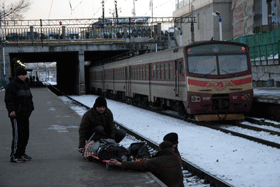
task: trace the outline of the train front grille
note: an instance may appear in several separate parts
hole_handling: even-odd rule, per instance
[[[227,94],[216,94],[218,95],[213,95],[212,98],[212,109],[216,111],[227,110],[230,108],[229,95]]]

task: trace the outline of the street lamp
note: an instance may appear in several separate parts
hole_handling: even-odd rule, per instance
[[[218,11],[214,12],[211,14],[214,16],[218,16],[219,18],[219,29],[220,37],[220,41],[222,41],[222,20],[220,14],[220,12]]]
[[[179,30],[180,38],[180,46],[182,46],[182,29],[178,27],[175,27],[175,30]]]

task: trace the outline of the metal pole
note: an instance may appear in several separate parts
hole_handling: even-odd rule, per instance
[[[2,47],[3,45],[3,61],[4,75],[4,87],[6,87],[6,77],[5,64],[5,43],[3,43]]]
[[[115,10],[116,14],[117,24],[118,26],[118,15],[117,4],[117,0],[115,0]]]
[[[133,13],[134,18],[136,15],[135,4],[135,0],[133,0],[133,8],[134,6]]]
[[[220,15],[219,18],[219,27],[220,37],[220,41],[222,41],[222,20]]]
[[[153,0],[151,0],[151,15],[153,21]]]
[[[182,31],[180,29],[180,46],[182,46]]]

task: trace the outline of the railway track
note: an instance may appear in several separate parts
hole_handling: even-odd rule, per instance
[[[183,171],[185,179],[187,180],[195,175],[199,178],[204,180],[202,184],[218,187],[233,187],[230,184],[220,179],[206,171],[192,163],[185,159],[182,159],[182,164],[184,171]],[[123,124],[116,123],[117,127],[126,131],[128,135],[133,137],[138,140],[146,142],[149,147],[155,151],[159,151],[159,145],[151,140],[146,138],[140,134],[129,129],[122,125]],[[52,91],[58,95],[64,96],[71,100],[72,101],[77,105],[86,108],[87,110],[91,107],[89,107],[80,102],[75,100],[69,96],[61,92],[57,89],[54,87],[48,84],[48,88]],[[197,185],[201,186],[201,183]],[[196,185],[191,185],[194,186]]]
[[[206,127],[216,130],[239,137],[240,137],[259,143],[280,149],[280,144],[278,143],[259,138],[247,135],[248,134],[238,132],[225,128],[227,127],[222,127],[228,125],[234,127],[240,127],[244,129],[249,129],[254,131],[270,133],[272,137],[272,135],[276,135],[280,137],[280,132],[278,131],[270,130],[266,128],[257,127],[243,124],[241,122],[237,121],[232,121],[224,122],[223,121],[224,125],[220,125],[220,123],[214,122],[200,122],[189,119],[185,119],[184,117],[174,114],[170,113],[166,113],[165,111],[159,110],[154,110],[154,113],[155,112],[172,117],[183,120],[187,122]],[[280,129],[280,125],[276,125],[271,123],[266,122],[262,119],[259,120],[246,117],[245,121],[255,124],[259,126],[271,126],[275,128]]]

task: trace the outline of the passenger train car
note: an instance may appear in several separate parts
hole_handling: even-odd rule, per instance
[[[249,112],[252,106],[253,95],[249,49],[245,44],[222,41],[208,41],[204,42],[199,42],[184,46],[138,56],[98,66],[89,67],[89,85],[92,92],[101,94],[118,99],[128,99],[138,105],[145,107],[153,106],[166,107],[170,107],[182,114],[188,117],[193,117],[198,121],[227,120],[237,120],[244,119],[244,113]]]

